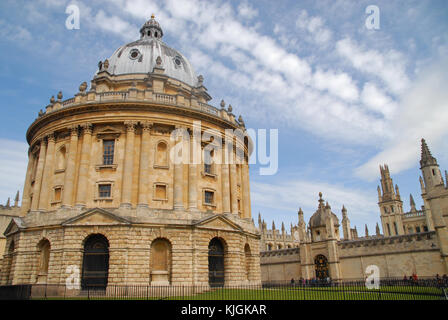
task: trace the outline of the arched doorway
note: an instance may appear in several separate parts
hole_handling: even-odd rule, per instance
[[[319,279],[325,279],[330,276],[329,275],[328,261],[326,257],[323,255],[317,255],[315,258],[314,262],[315,264],[315,268],[316,278]]]
[[[84,246],[82,280],[82,289],[90,288],[91,289],[105,289],[108,281],[109,257],[109,244],[107,239],[102,234],[95,234],[89,236],[86,240]]]
[[[224,247],[220,239],[214,237],[210,242],[208,247],[209,251],[208,259],[209,261],[209,285],[212,287],[222,287],[224,284]]]

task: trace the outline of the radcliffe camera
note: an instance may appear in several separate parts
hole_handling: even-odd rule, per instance
[[[56,304],[63,300],[78,300],[93,307],[92,300],[126,300],[169,319],[205,318],[216,319],[276,319],[308,307],[304,301],[352,302],[395,300],[448,300],[448,112],[448,4],[441,0],[423,2],[330,0],[308,1],[139,0],[101,1],[36,0],[29,1],[3,1],[0,5],[0,89],[2,125],[0,129],[0,300],[38,300]],[[334,312],[334,308],[322,308],[318,312]]]

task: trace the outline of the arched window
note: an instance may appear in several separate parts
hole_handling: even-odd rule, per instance
[[[398,235],[398,230],[396,222],[394,222],[394,227],[395,235]]]
[[[42,239],[38,244],[37,248],[38,250],[38,254],[39,258],[37,268],[38,268],[37,273],[37,283],[47,283],[47,278],[49,267],[50,256],[50,252],[51,246],[49,240],[45,239]]]
[[[386,225],[387,227],[389,237],[390,235],[391,237],[391,232],[389,223],[387,223]]]
[[[48,273],[50,256],[50,247],[51,249],[50,242],[46,239],[44,239],[39,242],[38,249],[40,254],[39,257],[39,271],[38,269],[39,274],[43,274],[45,275]]]
[[[13,275],[11,273],[12,266],[13,260],[13,256],[15,248],[15,244],[14,240],[12,240],[8,248],[8,255],[6,263],[6,275],[7,279],[6,283],[9,284],[11,284],[13,279]]]
[[[167,239],[159,238],[153,241],[151,245],[150,265],[151,273],[151,285],[169,285],[170,281],[171,269],[171,244]]]
[[[249,244],[246,244],[244,248],[245,258],[245,263],[246,279],[249,280],[250,280],[251,270],[251,252]]]
[[[83,261],[82,280],[81,284],[83,289],[98,289],[102,290],[106,289],[108,281],[109,259],[109,243],[106,237],[100,234],[92,234],[86,238],[84,245]]]
[[[209,267],[209,285],[212,287],[220,287],[224,286],[225,279],[224,274],[225,276],[224,251],[224,246],[222,242],[219,238],[213,238],[210,242],[208,247],[209,253],[208,257]]]
[[[326,279],[328,276],[329,278],[329,271],[328,262],[327,258],[323,255],[317,255],[314,260],[315,264],[315,268],[316,278],[319,279]]]
[[[64,170],[66,167],[66,149],[65,145],[58,149],[56,160],[56,166],[57,170]]]
[[[166,142],[162,141],[157,144],[156,151],[155,164],[158,166],[167,167],[168,165],[168,150]]]

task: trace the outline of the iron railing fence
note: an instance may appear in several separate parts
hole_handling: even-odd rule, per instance
[[[100,300],[446,300],[446,294],[448,286],[448,282],[435,279],[421,279],[413,281],[389,278],[380,280],[379,288],[367,288],[365,280],[319,281],[299,282],[272,281],[257,285],[246,285],[215,287],[196,285],[179,285],[161,286],[139,285],[109,285],[105,287],[70,288],[64,285],[50,284],[20,285],[0,286],[0,299],[41,299]]]

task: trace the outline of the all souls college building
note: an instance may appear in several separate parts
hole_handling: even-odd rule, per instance
[[[207,104],[211,98],[203,84],[203,76],[197,76],[188,60],[162,41],[164,31],[153,17],[140,28],[140,39],[118,48],[109,59],[100,62],[89,87],[84,81],[75,97],[63,101],[61,91],[38,116],[28,129],[29,157],[21,205],[17,194],[13,205],[0,206],[1,254],[0,284],[66,284],[67,271],[79,270],[81,286],[105,288],[110,285],[190,285],[221,286],[250,284],[258,285],[263,281],[321,278],[345,279],[364,278],[366,266],[374,264],[380,267],[380,277],[401,277],[415,273],[422,277],[448,273],[448,176],[444,182],[436,160],[423,139],[420,165],[423,177],[420,181],[424,206],[418,211],[411,196],[411,210],[405,213],[398,186],[394,186],[387,166],[381,167],[381,187],[377,187],[383,235],[378,225],[374,236],[359,237],[356,228],[351,228],[346,208],[342,208],[342,223],[320,193],[316,211],[306,224],[303,211],[299,210],[298,223],[287,233],[284,228],[269,230],[259,216],[259,228],[255,227],[251,215],[248,159],[251,149],[242,117],[235,119],[232,109],[222,101],[219,109]],[[243,134],[229,137],[225,132],[230,131]]]
[[[248,162],[248,140],[221,141],[226,129],[246,132],[242,117],[236,120],[230,104],[227,108],[222,100],[220,110],[207,103],[211,98],[203,84],[203,77],[197,75],[186,57],[163,42],[163,29],[153,17],[140,28],[140,39],[119,47],[108,60],[100,62],[89,89],[86,83],[82,83],[75,97],[63,101],[61,91],[28,128],[29,158],[19,216],[12,218],[4,233],[6,240],[1,269],[1,284],[66,284],[67,268],[79,267],[82,286],[105,287],[110,284],[155,285],[218,285],[260,284],[259,234],[251,218]],[[211,157],[211,161],[191,161],[199,154],[200,159]],[[176,161],[172,154],[181,156],[183,161]]]
[[[374,235],[370,235],[366,225],[364,237],[359,237],[356,227],[351,229],[346,207],[341,207],[342,218],[341,223],[328,202],[324,201],[320,192],[317,211],[311,216],[307,226],[302,209],[298,213],[298,224],[290,227],[291,233],[287,233],[283,223],[281,230],[276,230],[275,225],[269,230],[259,214],[258,222],[261,233],[260,251],[261,259],[262,281],[286,280],[304,278],[362,279],[369,273],[365,270],[372,265],[378,266],[381,278],[401,278],[415,274],[421,277],[432,277],[448,273],[448,175],[445,170],[445,182],[436,159],[431,153],[424,139],[422,138],[420,167],[423,178],[420,176],[421,194],[424,204],[420,210],[417,209],[412,195],[410,195],[410,211],[405,213],[398,185],[394,185],[387,165],[380,166],[381,184],[378,188],[378,200],[382,229],[384,234],[380,234],[380,228],[378,223]],[[342,235],[339,231],[342,226]]]

